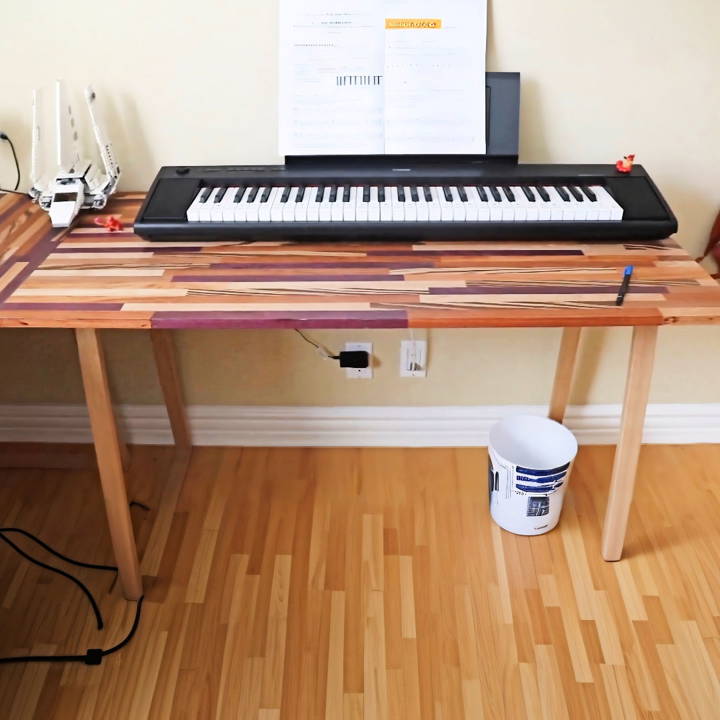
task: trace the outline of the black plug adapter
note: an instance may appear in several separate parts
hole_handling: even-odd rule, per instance
[[[338,356],[340,367],[345,368],[365,369],[369,367],[370,363],[370,357],[368,351],[341,351]]]

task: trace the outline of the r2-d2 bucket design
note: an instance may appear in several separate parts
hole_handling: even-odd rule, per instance
[[[569,430],[555,421],[535,416],[516,416],[499,421],[490,429],[489,444],[488,475],[491,516],[500,527],[512,533],[524,535],[538,535],[552,530],[558,523],[571,466],[577,452],[577,441]]]

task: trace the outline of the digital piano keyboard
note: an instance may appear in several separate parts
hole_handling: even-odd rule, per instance
[[[648,174],[639,165],[626,175],[607,165],[517,164],[519,96],[519,76],[515,73],[488,73],[487,154],[482,156],[329,156],[286,158],[285,165],[257,166],[165,167],[160,170],[136,219],[134,231],[146,239],[179,241],[276,239],[281,240],[506,240],[510,239],[643,241],[667,237],[678,229],[674,215]]]

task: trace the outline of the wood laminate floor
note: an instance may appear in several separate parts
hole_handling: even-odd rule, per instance
[[[479,449],[196,449],[186,479],[168,472],[173,454],[169,448],[133,447],[129,494],[152,509],[133,508],[147,588],[140,628],[132,644],[97,667],[52,665],[0,666],[0,715],[4,718],[82,719],[243,718],[262,720],[385,718],[392,720],[637,718],[720,718],[720,446],[653,446],[644,448],[624,561],[609,564],[600,560],[600,530],[613,447],[583,447],[574,470],[560,527],[547,535],[525,539],[499,530],[487,516],[486,451]],[[125,603],[107,573],[82,569],[78,574],[101,600],[108,628],[98,633],[84,597],[64,579],[29,565],[0,543],[0,654],[84,652],[87,647],[109,647],[124,636],[134,616],[134,603]],[[99,563],[112,560],[95,470],[0,470],[0,523],[27,528],[70,556]]]

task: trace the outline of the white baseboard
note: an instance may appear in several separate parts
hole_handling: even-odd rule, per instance
[[[487,444],[489,428],[499,419],[512,414],[545,414],[545,406],[372,407],[190,406],[188,414],[195,445],[236,446],[371,446],[406,447],[483,446]],[[86,408],[81,405],[0,405],[0,442],[52,442],[85,443],[91,439]],[[720,403],[708,404],[655,404],[648,407],[644,435],[645,443],[687,444],[720,442]],[[616,441],[620,417],[620,405],[571,406],[565,422],[582,444],[610,444]],[[128,442],[138,444],[170,444],[172,440],[164,406],[126,405],[119,408],[119,423]]]

